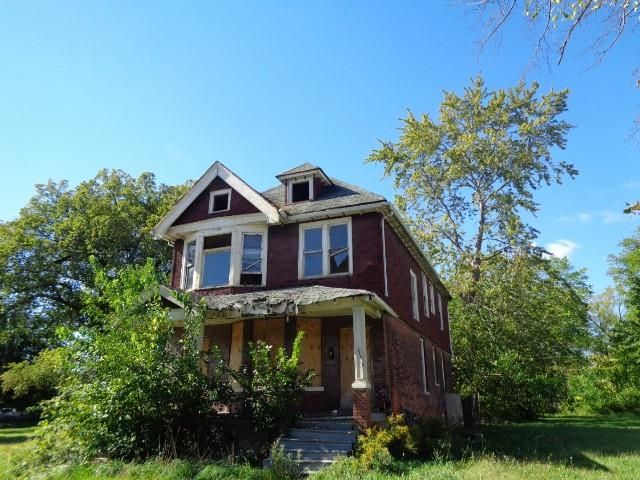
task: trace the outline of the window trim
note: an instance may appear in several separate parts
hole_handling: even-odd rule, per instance
[[[232,266],[234,262],[233,255],[233,234],[231,234],[231,238],[230,245],[226,247],[221,247],[206,249],[202,248],[201,255],[201,270],[202,274],[200,280],[200,288],[204,289],[208,289],[226,287],[232,285],[233,268]],[[226,252],[227,250],[229,253],[229,272],[226,284],[214,285],[203,285],[205,260],[208,253],[213,253]]]
[[[192,238],[183,240],[183,246],[182,259],[181,272],[180,283],[181,289],[186,290],[191,290],[195,287],[192,286],[196,283],[196,274],[197,256],[198,258],[197,250],[198,244],[196,238],[192,236]],[[193,271],[192,280],[192,284],[191,288],[186,288],[187,274],[187,265],[188,247],[191,243],[195,244],[194,247]]]
[[[445,371],[444,357],[444,353],[441,349],[440,351],[441,369],[442,381],[443,389],[446,393],[447,390],[446,385],[447,384],[446,380]]]
[[[226,189],[215,190],[210,192],[208,214],[216,214],[229,211],[230,209],[232,191],[231,187]],[[214,196],[224,195],[222,194],[227,194],[227,208],[223,210],[219,210],[215,211],[213,210],[214,204]]]
[[[442,305],[442,296],[438,290],[437,297],[438,295],[438,305],[440,324],[440,330],[444,332],[444,319]]]
[[[423,295],[422,294],[423,302],[423,308],[425,317],[428,319],[430,315],[429,296],[429,292],[427,278],[423,271],[421,274]]]
[[[419,322],[420,321],[419,310],[418,292],[417,277],[411,268],[409,272],[410,274],[410,288],[412,309],[412,313],[413,319]]]
[[[440,384],[438,380],[438,371],[436,355],[436,350],[435,346],[432,346],[432,355],[434,371],[434,382],[435,386],[440,386]]]
[[[314,279],[328,277],[352,275],[353,271],[353,257],[352,226],[351,217],[343,217],[336,219],[304,223],[299,223],[298,262],[298,280]],[[329,256],[330,245],[329,232],[330,226],[343,225],[347,225],[347,235],[349,255],[349,268],[348,272],[330,273],[330,254]],[[304,234],[305,230],[313,229],[322,228],[322,274],[309,276],[304,276]]]
[[[430,306],[431,314],[435,314],[435,309],[434,290],[434,285],[430,280],[429,283],[429,292]]]
[[[287,197],[287,202],[285,202],[289,204],[296,203],[301,203],[305,201],[314,201],[314,182],[313,184],[314,176],[305,176],[303,177],[296,177],[288,179],[286,183]],[[308,200],[304,200],[293,202],[293,184],[303,183],[308,181],[309,187],[309,196]]]
[[[250,285],[242,285],[241,278],[243,274],[248,275],[256,275],[259,273],[253,272],[244,272],[242,264],[243,263],[244,249],[245,235],[260,235],[261,239],[261,250],[260,261],[261,271],[260,269],[261,280],[260,285],[264,285],[265,283],[266,272],[264,267],[266,260],[266,255],[265,234],[262,232],[258,232],[246,231],[243,228],[240,232],[240,261],[239,272],[238,285],[243,286],[252,286]]]
[[[427,360],[426,349],[426,343],[424,339],[420,337],[420,342],[422,366],[423,388],[423,393],[430,396],[430,390],[428,380],[428,372],[426,358]]]
[[[182,237],[184,242],[184,249],[191,241],[196,241],[195,264],[193,286],[186,291],[196,291],[201,289],[214,288],[222,288],[222,286],[218,287],[202,287],[204,242],[204,237],[226,234],[231,234],[231,248],[230,283],[226,286],[241,286],[240,282],[242,255],[242,241],[244,233],[253,234],[258,233],[262,234],[262,282],[260,286],[266,286],[266,281],[268,265],[268,225],[233,224],[218,228],[209,228],[190,233]],[[183,250],[182,280],[181,284],[184,288],[184,275],[186,263],[184,260],[186,250]]]

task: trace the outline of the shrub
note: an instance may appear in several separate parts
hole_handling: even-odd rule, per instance
[[[96,281],[100,295],[86,299],[87,313],[98,326],[75,331],[68,336],[68,349],[73,366],[58,395],[46,403],[39,450],[44,460],[84,459],[99,456],[114,458],[142,458],[154,455],[205,455],[216,448],[217,433],[201,421],[202,417],[215,414],[212,403],[225,400],[229,392],[228,382],[217,377],[210,379],[201,371],[201,360],[196,341],[202,322],[203,311],[184,298],[186,316],[183,336],[177,345],[173,337],[173,325],[166,310],[162,307],[158,293],[158,281],[153,264],[149,262],[145,266],[123,269],[115,279],[109,279],[104,272],[98,272]]]
[[[228,374],[237,381],[243,390],[241,398],[257,426],[273,435],[281,432],[292,424],[296,416],[296,408],[301,399],[306,387],[310,385],[313,372],[300,370],[300,356],[304,332],[299,332],[293,343],[291,354],[287,355],[282,347],[272,354],[272,347],[261,341],[249,344],[249,355],[251,363],[251,368],[245,364],[239,371],[228,370]]]
[[[270,478],[274,480],[295,480],[303,477],[303,471],[296,458],[287,453],[281,445],[277,441],[271,449],[271,463],[269,471]]]
[[[360,463],[363,468],[371,470],[388,470],[393,464],[393,459],[402,459],[415,457],[418,453],[418,447],[409,427],[405,423],[403,415],[393,415],[388,418],[385,427],[374,427],[367,429],[358,437],[357,450],[357,455]]]

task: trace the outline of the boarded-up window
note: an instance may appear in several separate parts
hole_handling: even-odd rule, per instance
[[[260,340],[272,346],[271,353],[274,357],[277,349],[284,346],[284,318],[270,318],[268,319],[254,319],[253,324],[253,339],[255,343]]]

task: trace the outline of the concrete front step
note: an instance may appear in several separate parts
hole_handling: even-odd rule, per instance
[[[342,456],[347,456],[349,452],[342,451],[338,450],[330,451],[319,450],[303,449],[284,449],[285,453],[286,453],[296,459],[303,460],[330,460],[334,461],[337,457]]]
[[[354,442],[357,434],[354,430],[337,430],[315,429],[307,429],[295,428],[288,431],[286,438],[307,439],[333,441],[347,441]]]
[[[309,450],[331,452],[338,452],[348,454],[353,450],[353,442],[349,441],[331,441],[307,439],[298,439],[286,437],[282,437],[279,442],[285,450]]]
[[[322,420],[310,419],[304,419],[296,422],[296,429],[319,430],[334,430],[349,431],[353,430],[353,422],[351,421]]]

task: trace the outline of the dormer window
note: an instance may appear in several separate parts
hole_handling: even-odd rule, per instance
[[[222,212],[230,210],[231,189],[220,190],[212,191],[210,194],[209,209],[209,213],[215,213]]]
[[[312,182],[306,181],[301,182],[296,182],[292,184],[291,191],[291,202],[298,202],[303,201],[310,200],[310,190],[311,192],[310,183]]]

